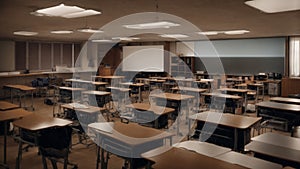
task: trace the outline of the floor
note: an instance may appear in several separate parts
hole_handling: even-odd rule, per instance
[[[96,146],[97,145],[93,144],[89,146],[79,144],[72,146],[71,152],[69,158],[70,162],[78,164],[78,168],[87,169],[92,169],[96,168]],[[38,155],[38,151],[36,147],[32,147],[34,148],[29,148],[28,152],[23,152],[23,156],[21,166],[22,169],[42,169],[42,161],[41,156]],[[17,157],[18,144],[12,137],[8,137],[7,146],[7,162],[10,168],[15,168],[16,157]],[[34,113],[47,116],[52,116],[52,108],[54,107],[44,104],[44,98],[38,97],[34,99],[34,105],[35,109]],[[124,160],[116,156],[112,155],[109,161],[108,167],[111,169],[121,169],[124,163]],[[3,136],[0,136],[0,158],[2,162],[3,156]],[[78,141],[78,138],[75,134],[73,137],[73,143]],[[51,168],[50,162],[47,167]],[[59,168],[63,168],[60,165]]]
[[[71,152],[69,158],[70,162],[78,164],[78,167],[84,169],[91,169],[96,168],[96,146],[97,145],[93,144],[89,146],[79,144],[72,147]],[[24,152],[21,165],[21,168],[25,169],[29,168],[32,169],[39,169],[43,168],[42,166],[42,162],[41,158],[38,154],[37,148],[30,148],[28,152]],[[12,137],[8,137],[7,154],[7,161],[10,168],[15,168],[15,161],[17,156],[17,152],[18,144]],[[46,116],[52,116],[52,110],[53,106],[51,106],[44,104],[44,97],[34,97],[34,103],[35,109],[34,113]],[[121,169],[124,163],[124,160],[116,156],[112,155],[109,160],[108,169]],[[3,136],[0,136],[0,158],[2,162],[3,156]],[[74,136],[73,142],[76,142],[78,136]],[[249,113],[248,116],[255,116],[255,113]],[[284,134],[290,134],[286,133],[282,132]],[[118,120],[117,118],[113,120]],[[257,132],[254,134],[257,135]],[[49,164],[48,166],[50,166],[50,162]]]

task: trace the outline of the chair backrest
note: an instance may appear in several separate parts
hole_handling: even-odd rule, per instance
[[[46,129],[42,131],[41,130],[41,134],[39,138],[39,142],[38,145],[43,148],[52,148],[60,150],[62,149],[69,148],[70,144],[71,144],[72,128],[68,126],[64,126],[66,127],[58,127]]]
[[[293,137],[300,138],[300,126],[294,126],[292,129],[291,136]]]

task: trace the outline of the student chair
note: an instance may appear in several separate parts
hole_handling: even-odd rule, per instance
[[[57,169],[57,162],[63,163],[63,169],[67,169],[68,165],[73,166],[73,169],[77,169],[78,168],[77,164],[70,163],[68,159],[69,153],[70,144],[71,144],[72,131],[71,127],[68,126],[66,127],[51,128],[43,131],[39,139],[39,149],[42,157],[43,167],[44,169],[48,169],[46,159],[49,159],[52,165],[53,169]]]
[[[300,138],[300,126],[293,126],[292,129],[291,136],[293,137]]]
[[[138,87],[132,87],[130,92],[131,102],[135,102],[136,103],[138,101],[139,89]]]

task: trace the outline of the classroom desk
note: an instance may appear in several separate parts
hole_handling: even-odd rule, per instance
[[[188,140],[190,141],[185,141],[178,143],[172,146],[179,148],[183,148],[187,150],[197,152],[197,153],[211,157],[215,157],[231,151],[231,149],[229,148],[223,147],[213,144],[205,142],[203,142],[196,140],[192,141]]]
[[[92,76],[92,80],[93,78],[95,82],[97,78],[98,79],[101,79],[101,81],[106,82],[110,85],[113,86],[115,86],[119,84],[122,80],[123,78],[124,80],[125,76]],[[113,81],[113,85],[112,83]]]
[[[65,82],[71,82],[73,84],[77,84],[75,85],[76,87],[85,88],[84,85],[88,85],[87,89],[92,90],[98,90],[101,86],[104,87],[109,84],[106,82],[89,81],[86,80],[76,79],[66,79]]]
[[[16,169],[20,169],[20,164],[22,157],[22,148],[23,142],[26,142],[35,145],[39,144],[38,143],[38,135],[41,130],[50,128],[55,127],[63,127],[71,124],[72,122],[68,120],[51,117],[43,116],[35,114],[31,114],[19,120],[13,121],[13,125],[19,128],[20,137],[19,141],[18,156],[16,162]],[[28,137],[33,139],[32,142],[27,140],[23,140],[23,138],[28,138]]]
[[[103,107],[107,104],[105,103],[109,103],[110,99],[109,97],[111,93],[110,92],[102,91],[86,91],[82,92],[82,95],[88,95],[89,104],[93,106],[96,106]]]
[[[111,93],[113,103],[115,101],[119,102],[118,103],[117,105],[117,109],[116,113],[120,113],[120,110],[122,114],[125,109],[126,101],[129,97],[129,93],[131,90],[130,88],[114,87],[107,87],[107,91],[110,91]]]
[[[291,98],[295,98],[300,99],[300,94],[288,94],[288,97]]]
[[[2,111],[0,111],[0,122],[4,122],[4,139],[3,156],[3,164],[0,163],[0,167],[3,166],[4,168],[8,168],[6,159],[7,149],[7,138],[8,126],[9,122],[23,117],[32,114],[32,112],[29,112],[23,109],[19,108],[15,109],[8,110]],[[8,107],[11,108],[11,106]]]
[[[247,112],[246,111],[247,105],[248,105],[247,96],[248,98],[247,94],[249,90],[245,89],[241,89],[229,88],[222,88],[217,90],[221,91],[223,93],[232,95],[236,95],[240,96],[244,98],[243,101],[243,102],[245,106],[243,113]]]
[[[196,83],[199,88],[208,89],[208,92],[210,92],[212,87],[212,83],[214,82],[214,79],[202,79],[194,81],[195,85]]]
[[[19,106],[15,104],[8,102],[4,101],[0,101],[0,111],[4,111],[12,109],[19,108]]]
[[[189,78],[185,79],[179,78],[174,78],[175,82],[179,85],[177,86],[188,87],[192,87],[193,82],[197,80],[195,79]]]
[[[234,78],[227,78],[226,81],[226,83],[233,83],[233,85],[244,83],[246,81],[244,79]]]
[[[101,112],[106,111],[106,108],[98,107],[76,103],[68,103],[70,104],[65,104],[61,105],[61,108],[64,109],[64,112],[69,111],[70,111],[71,116],[75,116],[77,117],[73,120],[78,120],[82,126],[86,128],[88,124],[98,121],[98,116]]]
[[[153,117],[149,119],[147,119],[145,120],[150,120],[146,122],[152,122],[154,119],[154,126],[155,128],[159,128],[160,122],[164,123],[163,120],[166,120],[166,126],[168,122],[168,114],[173,113],[175,110],[176,109],[165,107],[153,105],[151,105],[147,103],[135,103],[131,104],[125,106],[128,108],[136,110],[134,111],[133,111],[135,115],[137,121],[140,121],[137,119],[145,119],[144,117],[139,117],[145,115],[143,112],[143,115],[141,111],[153,112],[151,114],[153,113]],[[139,111],[135,111],[137,110],[139,110]],[[162,118],[165,117],[167,118]],[[139,115],[140,113],[141,115]]]
[[[218,108],[216,109],[223,108],[223,105],[225,105],[225,108],[230,107],[231,109],[231,111],[224,110],[224,112],[228,112],[233,114],[237,114],[236,109],[242,107],[243,99],[243,98],[239,96],[226,94],[216,93],[203,93],[200,95],[204,97],[205,104],[207,104],[214,108],[214,107]]]
[[[6,88],[10,90],[11,101],[13,104],[13,96],[12,94],[14,90],[18,93],[19,99],[19,106],[22,107],[26,108],[25,99],[27,91],[28,92],[32,93],[31,94],[31,106],[29,106],[33,109],[31,110],[34,110],[33,101],[33,92],[37,89],[35,88],[23,85],[5,85],[4,88]],[[24,106],[22,106],[22,93],[24,97]]]
[[[239,89],[247,89],[247,83],[243,83],[239,84],[236,84],[235,87]]]
[[[138,98],[138,102],[142,102],[142,93],[141,89],[144,85],[144,83],[139,83],[125,82],[126,83],[122,83],[120,84],[128,87],[138,87],[138,91],[139,93]]]
[[[149,77],[149,79],[153,79],[166,80],[174,80],[174,77],[163,77],[158,76],[154,77]]]
[[[264,160],[247,155],[231,151],[232,152],[227,152],[216,157],[214,158],[230,163],[253,169],[282,169],[282,165]]]
[[[87,90],[83,88],[64,87],[59,87],[59,92],[62,98],[68,98],[71,100],[68,100],[72,102],[72,100],[81,100],[81,92]]]
[[[282,122],[284,126],[278,126],[277,130],[278,129],[286,131],[291,131],[292,126],[295,126],[300,125],[300,105],[281,103],[267,101],[263,101],[265,102],[260,102],[256,104],[257,108],[257,115],[262,117],[264,121],[265,120],[273,119],[274,120],[280,121]]]
[[[183,112],[182,108],[186,109],[184,110],[186,115],[185,119],[187,123],[188,119],[190,110],[190,108],[194,106],[189,106],[189,101],[195,98],[194,97],[194,96],[189,95],[185,95],[174,93],[159,93],[155,94],[152,94],[148,97],[159,99],[163,99],[167,100],[167,105],[164,105],[162,106],[173,107],[175,106],[175,110],[176,109],[178,114],[177,119],[177,134],[179,135],[181,134],[179,130],[180,124],[180,116],[183,115],[182,110]],[[158,101],[156,101],[156,104],[160,102]],[[176,104],[171,104],[174,103]]]
[[[208,89],[204,89],[196,87],[172,87],[174,88],[170,88],[172,89],[170,90],[177,91],[182,94],[189,95],[191,95],[195,97],[194,102],[195,106],[196,104],[195,110],[201,109],[200,108],[202,105],[203,107],[203,102],[204,102],[202,98],[201,100],[201,94],[208,91]]]
[[[295,138],[276,133],[272,133],[268,132],[270,133],[265,133],[258,136],[251,138],[252,142],[248,144],[247,144],[245,148],[255,153],[255,156],[261,158],[280,163],[285,166],[287,165],[292,166],[296,168],[300,168],[300,140],[299,138]]]
[[[220,113],[216,112],[206,111],[207,112],[199,113],[195,114],[189,117],[189,130],[191,127],[191,120],[197,121],[196,131],[199,131],[200,137],[203,136],[205,140],[207,136],[211,136],[207,138],[209,142],[215,142],[216,144],[220,144],[231,148],[235,151],[244,151],[244,145],[250,142],[250,138],[251,128],[255,125],[260,122],[261,118],[253,117],[249,117],[240,115],[236,115],[227,113]],[[205,131],[202,129],[213,130],[211,131]],[[204,125],[208,125],[207,128],[202,128],[206,126]],[[216,127],[215,128],[210,127]]]
[[[147,168],[150,169],[150,168],[157,169],[168,169],[166,168],[175,169],[182,169],[186,168],[191,169],[201,168],[206,169],[210,168],[223,169],[246,169],[246,167],[244,167],[230,163],[205,155],[184,149],[175,147],[172,147],[172,148],[165,152],[157,155],[143,155],[144,158],[154,163],[151,167],[148,164]]]
[[[281,97],[271,97],[269,100],[273,102],[285,103],[290,104],[295,104],[300,105],[300,99],[295,98]]]
[[[170,133],[147,127],[141,126],[137,124],[131,123],[127,124],[119,122],[111,123],[95,123],[89,124],[90,131],[96,133],[96,142],[98,146],[96,168],[98,169],[98,165],[100,161],[101,169],[106,169],[108,166],[108,154],[105,159],[104,153],[106,152],[114,154],[130,160],[130,169],[134,168],[134,158],[139,158],[141,154],[145,152],[163,145],[164,143],[164,139],[168,138],[171,139],[173,135]],[[172,144],[172,140],[170,140],[170,144]]]
[[[160,90],[162,88],[162,84],[166,82],[166,80],[160,79],[150,79],[149,81],[150,89],[152,85],[157,86]]]
[[[207,92],[207,89],[205,89],[194,87],[174,87],[170,89],[173,89],[171,90],[178,91],[182,91],[188,93],[198,93],[198,94],[202,93]]]
[[[247,86],[247,88],[251,90],[255,90],[256,92],[256,97],[255,99],[256,103],[259,99],[263,100],[264,98],[265,89],[264,84],[260,83],[248,83]],[[261,98],[259,98],[259,94],[261,93]]]

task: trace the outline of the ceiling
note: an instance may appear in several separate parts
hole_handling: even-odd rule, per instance
[[[141,41],[151,41],[162,40],[156,35],[161,32],[138,32],[135,30],[126,30],[119,24],[145,22],[154,18],[169,20],[174,20],[178,22],[182,25],[173,30],[171,29],[158,30],[164,33],[184,33],[193,36],[189,41],[200,37],[194,32],[196,28],[203,31],[247,29],[251,32],[243,35],[226,35],[222,34],[214,36],[207,36],[211,39],[227,39],[244,38],[267,37],[276,37],[300,35],[300,10],[296,11],[270,14],[265,13],[244,4],[245,0],[111,0],[107,1],[101,0],[0,0],[0,22],[2,26],[0,28],[0,39],[19,40],[61,41],[70,41],[75,42],[86,41],[92,34],[77,32],[76,30],[85,26],[104,29],[104,34],[98,35],[105,38],[113,36],[138,36],[142,37]],[[93,9],[101,11],[102,15],[91,16],[83,18],[78,18],[68,19],[57,17],[40,17],[29,14],[38,9],[57,5],[61,3],[68,5],[74,5],[88,9]],[[37,31],[39,34],[33,37],[26,37],[13,35],[13,32],[18,30]],[[60,29],[74,30],[74,34],[64,35],[55,35],[50,33],[51,30],[62,30]],[[172,14],[170,15],[163,14],[158,16],[152,13],[149,19],[147,14],[145,19],[139,15],[127,16],[128,15],[143,12],[157,12]],[[125,16],[126,19],[116,20]],[[157,2],[158,8],[155,7]]]

